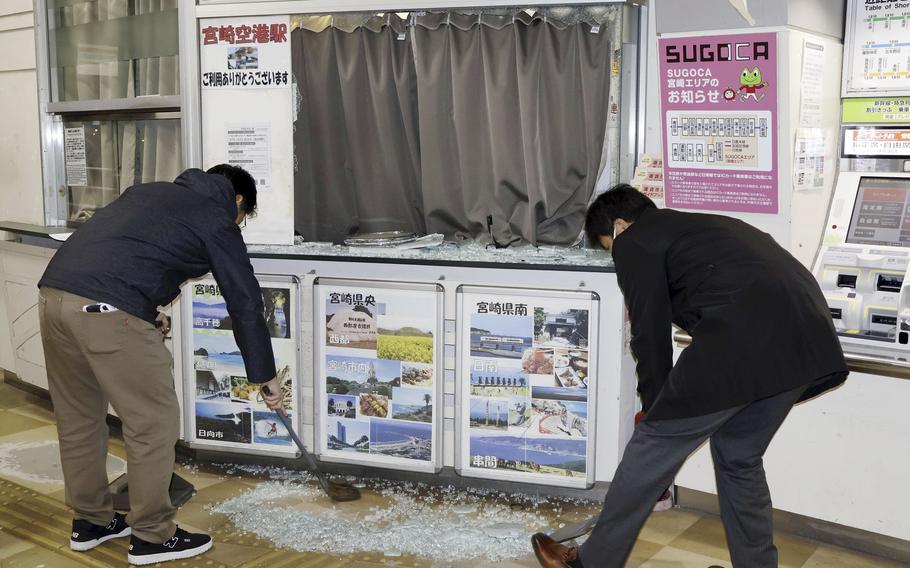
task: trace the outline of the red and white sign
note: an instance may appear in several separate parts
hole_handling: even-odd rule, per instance
[[[844,155],[869,156],[905,156],[910,155],[910,129],[892,130],[858,129],[848,129],[845,134]]]
[[[239,18],[200,21],[199,35],[201,62],[201,72],[200,81],[203,89],[256,89],[289,88],[291,83],[290,30],[288,16]]]

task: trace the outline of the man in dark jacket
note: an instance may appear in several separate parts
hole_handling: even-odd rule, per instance
[[[223,293],[250,382],[267,384],[271,394],[263,397],[270,408],[281,408],[281,399],[269,334],[264,320],[262,297],[238,226],[256,209],[256,187],[253,178],[241,168],[222,164],[204,172],[195,168],[184,172],[172,183],[150,183],[129,187],[118,200],[100,210],[65,242],[54,256],[40,282],[40,321],[48,378],[58,430],[67,502],[75,511],[70,547],[84,552],[109,539],[131,535],[129,562],[147,564],[199,555],[213,545],[209,535],[189,533],[177,527],[168,491],[174,464],[174,446],[179,435],[179,406],[174,388],[173,361],[156,326],[159,306],[166,306],[178,296],[183,281],[212,272]],[[106,471],[107,435],[106,416],[109,402],[121,420],[127,453],[130,514],[114,514]]]
[[[612,251],[618,280],[625,299],[632,328],[631,350],[637,361],[638,390],[646,417],[634,432],[616,472],[599,518],[587,542],[578,549],[566,547],[539,533],[533,540],[535,552],[544,567],[623,567],[658,495],[670,484],[687,457],[709,438],[714,462],[721,512],[733,565],[737,568],[777,568],[778,561],[773,539],[770,495],[762,464],[763,453],[793,405],[844,382],[848,369],[824,298],[812,274],[768,235],[732,217],[658,210],[650,199],[624,183],[599,196],[588,210],[586,228],[590,241]],[[682,352],[674,367],[672,360],[671,322],[691,334],[693,343]]]

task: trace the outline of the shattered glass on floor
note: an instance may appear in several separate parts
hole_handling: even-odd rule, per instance
[[[251,490],[210,507],[210,512],[224,515],[240,530],[271,541],[276,545],[304,552],[327,552],[338,554],[365,552],[381,553],[388,557],[413,556],[440,564],[469,566],[481,562],[499,562],[528,556],[530,552],[530,535],[581,520],[599,512],[599,504],[572,498],[548,498],[478,489],[457,489],[451,486],[433,486],[420,483],[347,478],[361,489],[363,498],[358,502],[335,504],[325,496],[312,476],[307,473],[254,466],[232,466],[225,472],[230,475],[238,472],[259,475],[269,471],[269,480],[260,482]]]

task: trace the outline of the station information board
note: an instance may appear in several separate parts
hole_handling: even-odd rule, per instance
[[[241,353],[235,341],[226,302],[216,281],[210,277],[189,282],[185,285],[181,305],[184,324],[186,438],[192,446],[209,446],[220,450],[295,456],[297,451],[290,436],[275,413],[267,408],[259,395],[259,385],[249,382]],[[298,362],[299,322],[299,290],[297,280],[291,277],[257,275],[262,291],[265,320],[271,337],[277,372],[285,395],[285,407],[295,426],[299,428]]]
[[[849,0],[847,16],[844,61],[844,96],[876,96],[897,95],[910,93],[910,42],[907,38],[910,33],[910,3],[899,0],[872,1],[868,0]]]
[[[318,278],[314,290],[315,308],[314,313],[316,350],[316,449],[322,460],[435,473],[441,466],[440,432],[442,421],[442,403],[443,293],[437,285]]]
[[[458,299],[459,353],[457,424],[458,443],[456,465],[461,475],[584,488],[593,482],[593,448],[596,381],[596,340],[598,301],[595,294],[586,293],[476,287],[462,287]]]

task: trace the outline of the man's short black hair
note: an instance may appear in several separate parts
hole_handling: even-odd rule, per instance
[[[255,216],[257,205],[257,193],[255,180],[247,171],[240,167],[227,164],[219,164],[207,170],[207,174],[216,174],[224,177],[231,181],[236,194],[244,197],[240,209],[248,216]]]
[[[599,239],[601,235],[613,235],[614,220],[622,219],[630,223],[636,221],[645,210],[656,207],[653,201],[648,197],[628,184],[622,183],[613,187],[596,198],[587,211],[585,225],[585,229],[590,245],[597,247],[601,246]]]

